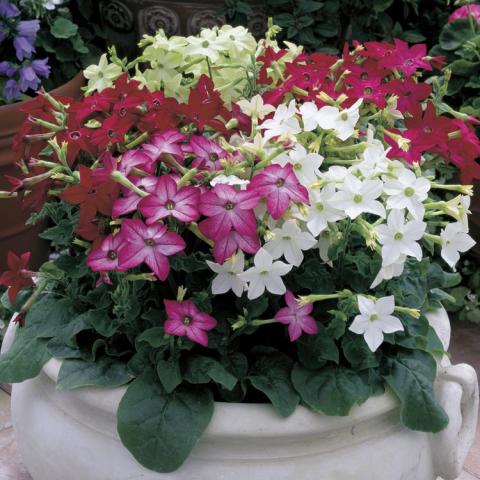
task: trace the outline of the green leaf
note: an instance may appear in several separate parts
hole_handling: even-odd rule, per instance
[[[168,394],[152,372],[146,372],[131,383],[120,403],[117,414],[117,426],[119,435],[123,443],[141,465],[151,470],[164,473],[172,472],[178,469],[185,461],[207,427],[213,414],[214,404],[211,392],[207,388],[183,386]]]
[[[179,271],[189,273],[201,271],[209,270],[206,260],[210,257],[202,252],[196,252],[190,255],[185,255],[185,253],[179,253],[173,256],[169,257],[170,265],[173,271]]]
[[[221,385],[228,390],[232,390],[235,386],[237,382],[237,378],[228,371],[225,368],[220,362],[210,357],[196,355],[192,355],[187,358],[184,374],[185,380],[193,384],[206,384],[213,380],[215,382]]]
[[[123,385],[129,382],[131,378],[128,374],[126,364],[110,357],[102,356],[91,362],[80,359],[68,359],[63,361],[59,373],[57,383],[57,387],[61,390],[70,390],[78,388],[93,386],[98,387],[115,387]]]
[[[440,47],[448,51],[453,51],[459,48],[467,41],[472,39],[476,35],[472,31],[468,19],[461,19],[454,22],[447,24],[441,32],[439,38]]]
[[[369,395],[369,388],[358,374],[353,371],[340,366],[332,367],[328,367],[318,371],[311,371],[297,364],[294,368],[292,374],[293,383],[302,400],[312,409],[327,415],[342,416],[348,415],[352,407],[356,403],[360,404],[365,401]]]
[[[320,326],[319,331],[316,335],[304,335],[296,342],[298,355],[300,361],[306,368],[315,369],[324,366],[326,361],[332,361],[338,364],[339,360],[339,351],[333,339],[327,335],[324,328]]]
[[[480,61],[473,62],[463,59],[459,59],[449,64],[448,68],[452,70],[453,74],[458,75],[464,77],[470,77],[479,72],[480,68]]]
[[[22,328],[17,331],[14,343],[8,352],[0,356],[0,383],[17,383],[37,376],[40,372],[43,366],[51,357],[46,347],[49,340],[32,336],[27,330]]]
[[[342,339],[342,349],[345,357],[351,365],[354,370],[362,370],[377,367],[379,364],[379,354],[373,353],[370,349],[362,336],[348,332]]]
[[[251,368],[248,378],[253,386],[265,394],[269,399],[278,413],[283,417],[287,417],[293,413],[299,402],[299,397],[293,387],[291,380],[291,374],[293,362],[288,356],[280,353],[275,353],[268,355],[263,355],[257,358]]]
[[[167,393],[171,393],[182,381],[182,377],[178,360],[171,359],[167,360],[159,360],[157,363],[157,373],[160,380]]]
[[[404,425],[414,430],[436,433],[445,428],[448,423],[448,416],[435,398],[433,386],[436,375],[436,363],[433,357],[428,353],[416,350],[400,352],[387,360],[386,365],[389,373],[383,377],[387,383],[399,398],[401,403],[401,420]]]
[[[56,38],[61,39],[67,39],[76,35],[78,31],[78,26],[66,18],[62,17],[58,17],[53,24],[50,29],[51,34]]]
[[[154,327],[144,331],[144,332],[137,337],[136,342],[139,343],[144,342],[155,348],[159,348],[169,344],[169,339],[165,335],[163,327]]]

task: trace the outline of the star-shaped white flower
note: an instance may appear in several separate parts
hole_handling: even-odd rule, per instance
[[[306,220],[308,229],[314,237],[318,237],[321,232],[328,228],[328,222],[335,222],[344,218],[345,218],[345,213],[341,210],[335,208],[332,200],[334,195],[336,192],[335,185],[331,184],[327,184],[323,189],[312,189],[309,193],[311,206],[310,206]]]
[[[217,274],[212,283],[212,293],[215,295],[223,294],[231,290],[232,290],[237,297],[241,297],[245,289],[246,285],[245,280],[240,277],[241,272],[243,274],[245,261],[243,252],[240,249],[238,252],[222,264],[220,264],[207,260],[206,262],[212,271]]]
[[[338,192],[333,195],[332,202],[336,208],[345,211],[346,215],[352,219],[356,218],[363,213],[371,213],[383,217],[385,216],[385,210],[383,205],[377,199],[381,194],[383,190],[383,182],[378,179],[362,181],[351,174],[347,174],[344,179],[343,183],[337,184]]]
[[[323,157],[321,155],[314,153],[308,153],[304,146],[299,143],[297,143],[292,150],[287,153],[280,155],[274,159],[274,162],[284,166],[288,163],[292,164],[296,175],[301,184],[308,187],[317,180],[320,173],[320,167],[323,161]]]
[[[215,31],[211,29],[203,29],[198,36],[191,36],[187,37],[188,46],[185,48],[185,52],[190,55],[196,55],[209,58],[213,62],[217,61],[220,55],[220,52],[225,50],[224,42],[219,41],[218,37]]]
[[[423,236],[427,227],[424,222],[416,220],[405,222],[405,212],[402,210],[392,210],[388,216],[387,224],[377,225],[376,230],[379,241],[382,245],[382,257],[384,266],[390,265],[399,260],[402,255],[411,256],[420,261],[422,257],[422,249],[418,242]]]
[[[455,222],[447,225],[442,231],[440,235],[442,242],[441,256],[453,270],[454,269],[460,257],[460,252],[465,252],[474,246],[476,242],[473,239],[469,234],[462,222]]]
[[[275,111],[275,107],[269,104],[264,104],[263,98],[257,94],[251,100],[243,99],[237,102],[238,105],[244,114],[262,120],[266,116],[271,113]]]
[[[318,113],[317,120],[320,127],[327,130],[334,130],[338,138],[343,141],[351,137],[354,132],[357,123],[360,117],[359,109],[364,99],[358,99],[352,106],[344,110],[340,110],[336,107],[330,106],[325,106],[320,109]]]
[[[274,294],[282,295],[286,292],[286,288],[281,277],[285,275],[291,271],[293,266],[280,261],[273,261],[273,258],[269,252],[263,248],[259,249],[254,258],[254,266],[249,269],[240,275],[241,279],[248,282],[248,298],[252,300],[259,297],[264,293],[265,289]]]
[[[265,250],[271,254],[274,260],[283,256],[289,264],[296,266],[300,265],[304,258],[303,251],[311,249],[317,244],[316,240],[310,233],[302,231],[295,220],[288,220],[283,224],[281,228],[275,228],[269,235],[273,236],[264,246]]]
[[[354,333],[359,334],[364,336],[365,341],[372,352],[375,352],[384,340],[384,333],[393,333],[399,331],[403,331],[404,327],[398,318],[392,315],[395,308],[394,296],[389,296],[373,300],[360,295],[357,297],[360,314],[356,316],[348,329]]]
[[[295,135],[301,132],[301,130],[299,122],[295,115],[298,113],[295,102],[293,99],[288,106],[284,104],[279,105],[275,112],[274,117],[263,122],[259,128],[265,130],[264,138],[267,139],[280,136],[288,136]]]
[[[389,196],[387,200],[387,208],[392,209],[398,209],[402,210],[406,208],[415,219],[419,220],[423,219],[425,209],[423,202],[428,196],[431,185],[429,179],[422,177],[418,178],[412,170],[404,169],[396,179],[387,180],[384,186],[384,192]]]

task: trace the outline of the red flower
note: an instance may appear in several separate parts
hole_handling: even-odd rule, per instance
[[[409,78],[407,78],[402,81],[398,79],[393,80],[384,85],[385,90],[389,93],[396,95],[398,97],[397,106],[402,113],[407,112],[413,112],[423,100],[429,97],[432,90],[432,88],[429,84],[423,83],[418,83]]]
[[[21,289],[34,287],[34,283],[32,279],[33,273],[28,268],[28,264],[31,254],[30,252],[23,253],[20,257],[9,250],[7,257],[7,265],[9,269],[0,276],[0,284],[9,288],[8,294],[11,305],[13,304],[18,294]]]
[[[451,120],[444,116],[437,116],[435,107],[432,102],[428,102],[426,110],[422,113],[419,107],[418,111],[412,112],[413,117],[406,120],[405,124],[408,130],[408,138],[411,138],[416,147],[424,151],[436,147],[444,145],[448,142],[448,133],[456,129],[451,123]]]
[[[91,143],[96,146],[100,150],[104,150],[111,144],[124,144],[124,134],[130,129],[134,123],[130,117],[126,117],[122,118],[117,115],[112,115],[112,116],[104,120],[102,126],[92,131],[90,139]]]
[[[80,183],[69,188],[60,194],[60,198],[72,204],[80,205],[82,210],[89,213],[93,217],[98,212],[111,217],[113,201],[118,195],[119,187],[114,181],[100,181],[94,177],[94,172],[89,168],[81,164],[79,168],[80,174]]]
[[[215,91],[213,82],[207,75],[202,75],[195,89],[191,90],[188,103],[180,106],[180,110],[185,116],[187,121],[194,123],[201,132],[207,125],[218,130],[223,133],[227,132],[224,121],[221,121],[219,117],[225,119],[229,118],[229,113],[224,104],[219,92]]]
[[[67,155],[67,161],[70,166],[72,166],[80,151],[85,151],[93,154],[92,148],[88,141],[91,130],[86,128],[73,116],[69,116],[66,130],[61,131],[56,134],[57,141],[61,146],[62,142],[68,142]]]

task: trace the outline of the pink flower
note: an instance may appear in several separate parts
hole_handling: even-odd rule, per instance
[[[198,188],[190,186],[178,188],[176,182],[171,175],[162,175],[158,180],[154,191],[147,197],[141,200],[138,206],[141,213],[147,218],[146,223],[150,225],[166,217],[171,216],[181,222],[189,223],[197,220],[200,215],[198,209],[200,198],[200,192]]]
[[[241,235],[234,230],[230,230],[226,235],[216,240],[213,249],[213,254],[215,259],[219,264],[223,264],[230,257],[237,252],[238,248],[247,253],[254,254],[260,249],[260,242],[257,235]]]
[[[122,190],[123,196],[116,199],[114,202],[112,210],[112,217],[114,218],[131,213],[137,210],[137,207],[142,198],[136,193],[123,186]],[[129,178],[139,188],[149,193],[153,192],[156,185],[158,177],[154,176],[147,177],[141,177]]]
[[[209,171],[215,171],[221,169],[222,167],[220,160],[228,157],[228,153],[216,143],[213,141],[201,136],[192,136],[190,140],[189,149],[194,153],[196,157],[192,164],[192,166],[198,169],[205,169]]]
[[[395,48],[391,53],[380,60],[379,65],[391,69],[397,69],[404,72],[408,76],[413,75],[419,68],[427,70],[432,70],[431,66],[424,58],[428,52],[425,44],[416,44],[409,48],[408,43],[399,39],[395,39]]]
[[[164,325],[164,332],[170,335],[181,336],[186,336],[193,342],[198,343],[206,347],[208,344],[208,336],[206,332],[212,330],[217,325],[217,321],[212,317],[206,313],[200,311],[194,303],[188,300],[181,302],[170,300],[164,300],[167,315],[167,319]]]
[[[153,161],[157,161],[162,154],[170,154],[178,160],[183,162],[184,156],[180,143],[186,140],[186,135],[175,130],[169,130],[159,134],[157,134],[152,137],[149,144],[144,144],[143,149],[149,154]]]
[[[154,166],[151,157],[145,152],[141,150],[131,150],[126,152],[119,158],[114,157],[109,151],[102,154],[99,160],[103,165],[103,167],[93,170],[92,177],[99,181],[109,181],[113,172],[118,171],[122,173],[123,175],[128,176],[134,167],[140,167],[152,174]]]
[[[448,22],[451,23],[457,20],[467,18],[470,14],[474,18],[477,23],[480,23],[480,4],[471,4],[469,5],[464,5],[455,10],[448,18]]]
[[[291,201],[309,204],[308,190],[300,184],[291,164],[287,164],[283,167],[277,164],[274,164],[267,167],[259,174],[254,177],[249,186],[249,190],[252,190],[267,198],[267,209],[273,218],[277,220],[283,215],[288,208]]]
[[[232,186],[224,184],[217,184],[212,191],[207,192],[201,196],[200,212],[208,218],[200,223],[199,227],[202,233],[208,238],[215,240],[220,240],[228,234],[233,229],[241,235],[256,236],[257,223],[253,210],[257,205],[259,201],[259,197],[257,193],[252,191],[241,191],[237,190]]]
[[[97,271],[104,272],[117,270],[118,266],[118,251],[124,241],[121,235],[108,235],[103,241],[100,246],[92,251],[88,256],[86,262],[92,271]]]
[[[119,268],[122,270],[127,270],[145,262],[160,280],[164,281],[168,276],[170,267],[167,256],[173,255],[185,249],[186,245],[182,237],[176,233],[168,231],[167,227],[162,224],[156,224],[148,226],[138,219],[127,219],[122,223],[120,236],[121,235],[124,242],[119,250]]]
[[[288,290],[285,295],[285,299],[287,306],[279,310],[274,317],[274,319],[283,324],[288,325],[289,336],[291,341],[295,341],[301,336],[302,332],[312,335],[318,333],[318,327],[314,318],[310,315],[313,309],[313,304],[308,304],[304,306],[300,306],[294,295]]]

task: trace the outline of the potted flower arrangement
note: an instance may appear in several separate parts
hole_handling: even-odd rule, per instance
[[[9,269],[0,279],[18,313],[12,322],[0,361],[0,382],[22,382],[13,386],[13,420],[21,453],[35,480],[72,478],[227,479],[342,479],[363,477],[389,479],[456,479],[473,439],[478,405],[476,373],[467,365],[450,366],[447,358],[449,323],[440,303],[459,279],[454,270],[460,254],[472,246],[467,217],[470,186],[436,182],[436,171],[444,162],[457,162],[468,180],[480,144],[469,121],[436,111],[443,92],[421,81],[421,71],[433,69],[437,59],[427,56],[424,45],[410,47],[402,41],[356,44],[339,57],[318,53],[307,55],[295,44],[281,49],[274,39],[278,29],[271,24],[266,38],[257,42],[243,27],[203,30],[199,36],[167,38],[162,32],[143,41],[144,55],[130,64],[112,54],[87,69],[88,93],[80,102],[42,94],[26,128],[40,129],[36,166],[43,168],[16,180],[16,191],[42,205],[39,217],[49,217],[53,225],[46,232],[58,256],[32,273],[27,255],[9,254]],[[452,201],[440,200],[438,192],[456,192]]]
[[[0,188],[5,190],[9,184],[5,176],[16,174],[14,164],[16,160],[12,151],[12,142],[28,113],[27,102],[40,87],[50,90],[55,89],[56,94],[79,97],[84,80],[79,71],[98,59],[99,50],[96,44],[104,45],[92,26],[86,26],[90,14],[84,9],[84,17],[77,12],[75,2],[59,0],[35,0],[19,1],[1,0],[0,5],[0,51],[1,55],[0,72]],[[45,259],[46,243],[42,245],[37,238],[40,229],[25,225],[29,212],[23,212],[15,198],[6,202],[2,202],[0,214],[5,221],[0,232],[0,247],[3,251],[14,249],[18,252],[28,249],[32,250],[33,262],[37,267]],[[0,269],[4,269],[6,265],[3,258],[0,262]]]

